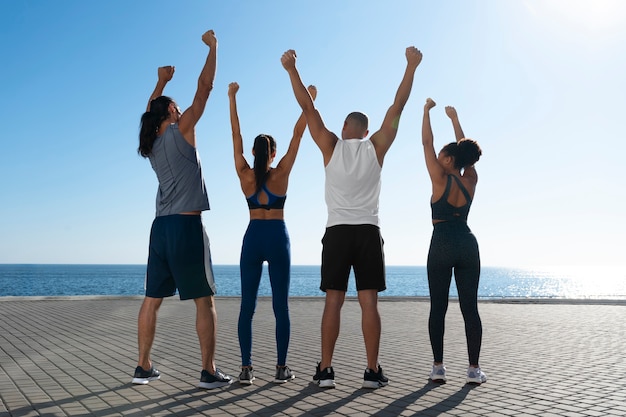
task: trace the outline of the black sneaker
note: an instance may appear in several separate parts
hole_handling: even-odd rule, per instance
[[[239,383],[242,385],[252,385],[252,384],[255,379],[253,372],[253,368],[251,367],[243,367],[241,372],[239,376]]]
[[[362,388],[375,389],[386,386],[389,383],[388,378],[385,377],[382,368],[379,364],[377,373],[369,368],[366,369],[364,373],[364,379],[363,383]]]
[[[228,385],[232,383],[231,377],[225,374],[220,370],[216,368],[215,374],[211,374],[206,370],[202,370],[201,374],[201,378],[198,387],[202,389],[212,389],[222,387]]]
[[[141,366],[137,366],[135,370],[134,376],[132,382],[134,384],[139,384],[143,385],[147,384],[152,381],[160,379],[160,372],[152,366],[149,370],[144,370]]]
[[[295,378],[295,376],[292,372],[288,366],[277,366],[276,371],[276,373],[274,381],[276,383],[285,383]]]
[[[316,367],[316,373],[313,378],[313,381],[317,383],[320,388],[335,388],[334,371],[332,367],[325,368],[324,370],[320,370],[320,363],[318,363]]]

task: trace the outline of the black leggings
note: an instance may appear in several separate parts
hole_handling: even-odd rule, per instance
[[[447,310],[450,284],[453,270],[457,287],[461,311],[464,319],[468,353],[470,365],[478,365],[482,338],[482,326],[477,306],[477,298],[480,270],[480,261],[478,245],[476,239],[465,222],[450,221],[435,224],[430,246],[427,263],[427,270],[431,305],[429,319],[429,334],[435,362],[443,362],[443,349],[445,322],[445,317]]]

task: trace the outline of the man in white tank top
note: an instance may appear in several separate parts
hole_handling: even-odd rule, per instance
[[[306,117],[311,135],[322,153],[325,167],[325,197],[328,210],[327,228],[322,241],[323,245],[320,289],[326,293],[325,304],[322,320],[321,359],[317,366],[314,380],[322,388],[335,388],[332,359],[339,332],[341,310],[345,297],[351,267],[354,271],[359,302],[362,310],[362,326],[367,358],[367,367],[364,374],[363,388],[378,388],[389,384],[378,362],[381,327],[381,319],[377,308],[378,292],[386,289],[383,244],[379,229],[378,208],[380,189],[380,176],[385,154],[395,139],[401,113],[410,95],[415,71],[422,59],[422,53],[414,47],[407,47],[406,52],[407,66],[393,103],[387,112],[380,129],[368,138],[368,117],[360,112],[350,113],[345,120],[340,139],[326,127],[297,71],[295,50],[288,50],[282,55],[281,62],[289,75],[295,96]]]

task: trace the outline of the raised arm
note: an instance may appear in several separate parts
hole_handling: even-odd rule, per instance
[[[335,145],[338,139],[336,135],[329,131],[326,127],[318,111],[314,106],[313,99],[302,82],[296,67],[296,54],[294,50],[288,50],[281,56],[281,62],[286,71],[288,72],[296,100],[302,109],[312,137],[315,142],[321,151],[323,155],[325,165],[330,161]]]
[[[451,120],[453,127],[457,143],[464,139],[465,135],[461,127],[457,112],[455,108],[451,106],[446,106],[445,110],[446,114]],[[463,177],[472,178],[475,184],[478,179],[477,172],[474,166],[470,166],[464,167],[462,175]]]
[[[236,94],[239,89],[239,85],[235,82],[229,84],[228,90],[228,94],[230,106],[230,117],[232,133],[234,159],[236,171],[239,176],[246,170],[251,169],[244,156],[243,141],[240,130],[240,125],[237,111]]]
[[[444,179],[445,175],[445,171],[438,161],[434,146],[434,139],[430,119],[430,110],[437,105],[431,98],[427,98],[424,108],[422,127],[422,141],[426,165],[430,177],[433,185],[441,183]]]
[[[150,111],[151,102],[158,97],[162,96],[164,89],[166,85],[172,78],[174,74],[175,70],[175,66],[164,66],[158,68],[158,79],[155,88],[148,101],[147,107],[146,111]]]
[[[455,107],[450,106],[446,106],[445,109],[446,114],[451,120],[453,127],[455,135],[456,141],[458,142],[465,137],[464,133],[461,127]]]
[[[288,176],[294,164],[298,152],[302,137],[306,128],[307,123],[304,113],[302,113],[295,124],[293,131],[293,135],[286,153],[277,165],[277,169],[281,171]],[[310,85],[307,89],[312,99],[315,100],[317,93],[316,86]]]
[[[394,140],[396,136],[401,114],[408,99],[411,92],[413,81],[415,71],[421,62],[422,58],[422,53],[416,48],[412,46],[407,48],[405,53],[407,61],[407,64],[404,75],[395,96],[394,102],[388,110],[383,121],[381,128],[371,136],[371,140],[375,147],[379,162],[382,165],[384,157]]]
[[[203,114],[209,95],[212,90],[215,77],[217,61],[217,40],[212,29],[203,34],[202,40],[210,49],[210,50],[198,80],[198,87],[191,106],[181,115],[179,122],[179,128],[184,137],[192,146],[196,147],[195,132],[195,126]]]

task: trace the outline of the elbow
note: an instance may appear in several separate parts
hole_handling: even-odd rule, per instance
[[[407,102],[407,100],[405,99],[396,99],[392,105],[390,109],[393,112],[397,114],[401,114],[402,113]]]
[[[301,103],[301,107],[306,120],[308,121],[308,119],[312,117],[316,112],[317,111],[312,101],[310,100],[305,100]]]
[[[214,83],[211,81],[212,82],[208,82],[200,81],[198,86],[198,90],[207,95],[212,91],[214,87]]]

